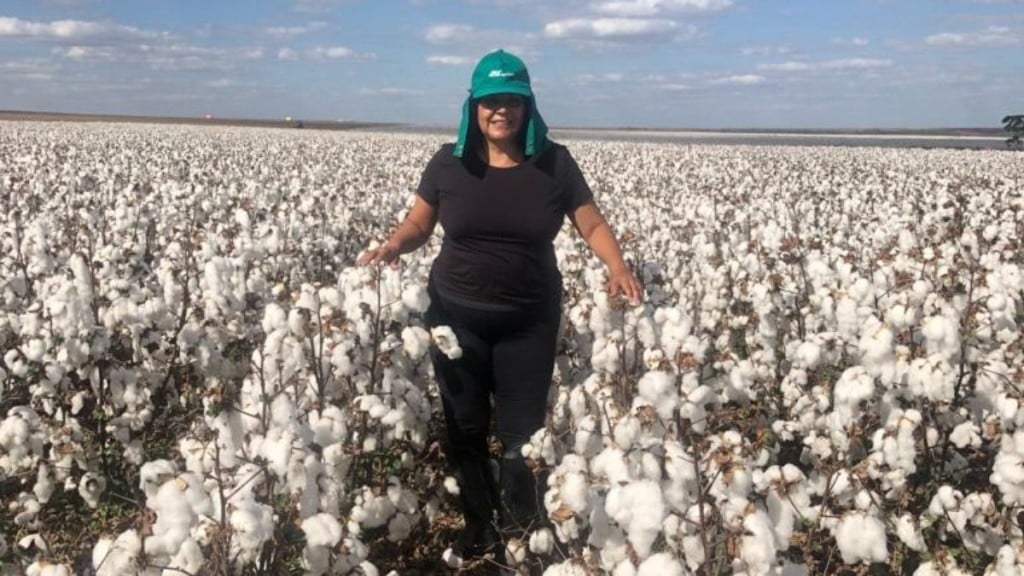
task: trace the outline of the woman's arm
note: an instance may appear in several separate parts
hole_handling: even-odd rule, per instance
[[[385,263],[397,267],[399,255],[416,250],[426,243],[433,231],[437,221],[437,209],[417,195],[413,205],[406,217],[385,243],[378,247],[367,251],[360,256],[356,263],[360,266],[381,263]]]
[[[643,291],[639,282],[625,264],[620,247],[609,225],[594,202],[589,202],[580,206],[569,215],[572,222],[589,247],[608,268],[609,276],[607,288],[610,296],[623,295],[632,303],[639,303],[642,299]]]

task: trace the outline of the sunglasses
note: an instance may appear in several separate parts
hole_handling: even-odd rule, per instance
[[[495,110],[501,108],[521,108],[524,104],[524,98],[516,94],[495,94],[482,97],[478,101],[479,104],[490,110]]]

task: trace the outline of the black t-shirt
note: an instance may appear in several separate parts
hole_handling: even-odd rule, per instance
[[[431,276],[439,293],[444,297],[498,307],[521,306],[549,302],[561,298],[561,278],[552,245],[568,213],[593,200],[593,195],[574,159],[564,146],[553,144],[546,151],[510,168],[496,168],[487,165],[468,150],[464,159],[454,157],[452,144],[445,144],[432,158],[423,172],[417,193],[438,210],[438,217],[445,233],[440,253],[434,263]]]

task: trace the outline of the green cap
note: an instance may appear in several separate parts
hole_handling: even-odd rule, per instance
[[[516,56],[499,49],[484,56],[479,62],[473,72],[470,93],[471,98],[478,99],[489,95],[510,93],[529,97],[533,96],[530,84],[530,77],[524,62]]]
[[[469,138],[473,115],[472,108],[475,100],[494,94],[518,94],[526,98],[527,114],[524,129],[524,152],[526,156],[533,156],[546,150],[552,144],[547,138],[548,129],[537,108],[536,101],[530,85],[530,78],[526,66],[519,57],[499,49],[482,57],[473,72],[469,94],[463,104],[461,121],[453,154],[457,157],[463,157]]]

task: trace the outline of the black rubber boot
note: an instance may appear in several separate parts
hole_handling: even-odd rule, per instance
[[[506,450],[502,457],[499,482],[500,486],[500,526],[505,537],[528,538],[529,531],[536,527],[540,519],[542,493],[538,488],[538,478],[528,466],[518,449]]]
[[[452,550],[464,560],[470,560],[492,553],[497,561],[504,561],[504,547],[496,527],[495,516],[497,498],[497,491],[488,459],[472,458],[458,463],[455,474],[459,485],[459,500],[465,523],[464,527],[452,546]]]
[[[550,526],[544,513],[543,499],[547,481],[547,473],[532,470],[523,457],[519,448],[507,449],[502,456],[499,479],[500,497],[500,505],[499,510],[501,534],[506,541],[513,538],[520,539],[524,546],[528,546],[530,533],[543,526]],[[543,573],[544,565],[540,558],[528,556],[525,564],[519,567],[519,571],[506,570],[499,573],[503,576],[521,575],[538,576]]]

